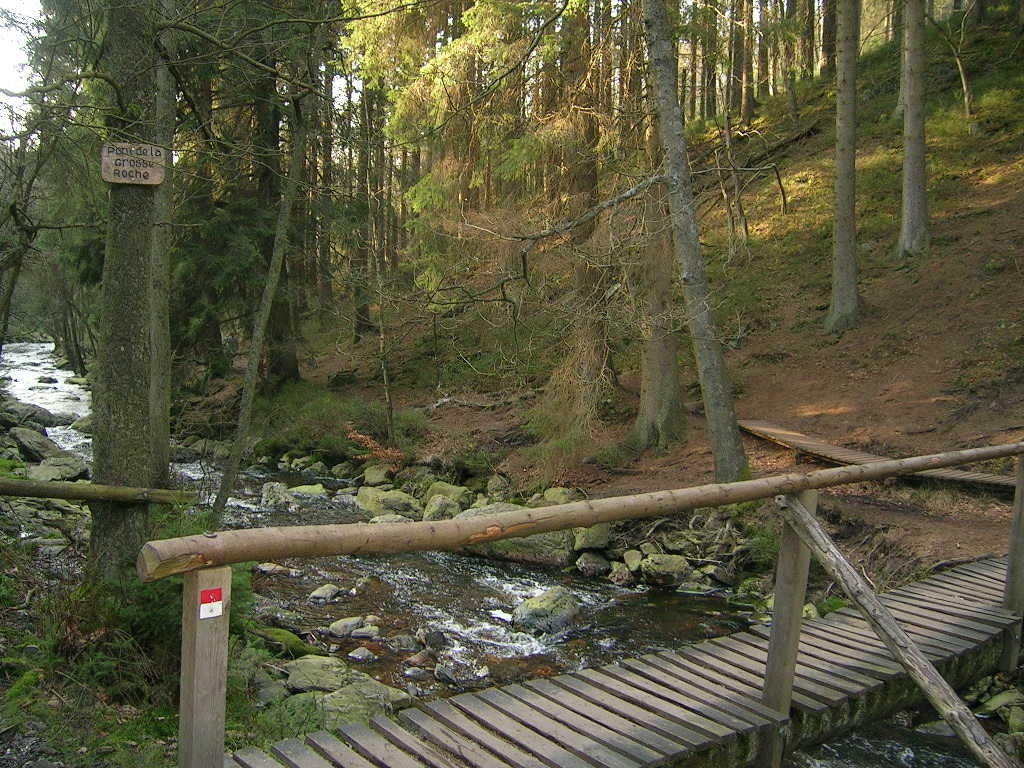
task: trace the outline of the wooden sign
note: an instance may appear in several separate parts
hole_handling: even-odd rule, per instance
[[[165,149],[156,145],[113,142],[103,143],[101,154],[101,175],[104,181],[123,184],[158,185],[163,182],[165,174]]]

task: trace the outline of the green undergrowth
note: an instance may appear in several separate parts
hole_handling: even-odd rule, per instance
[[[47,559],[34,549],[7,538],[0,542],[0,608],[5,616],[0,628],[0,725],[22,732],[38,731],[66,766],[175,766],[174,741],[177,736],[177,687],[180,665],[181,577],[143,585],[130,573],[120,583],[94,586],[62,561]],[[182,510],[169,510],[155,516],[152,537],[164,537],[198,533],[211,527],[207,516]],[[253,599],[248,568],[240,565],[233,570],[231,631],[234,638],[243,638]],[[234,697],[245,698],[244,686],[236,677]],[[253,657],[233,650],[233,665]],[[247,724],[254,719],[247,708],[238,707]]]
[[[383,444],[388,444],[387,415],[384,403],[339,394],[307,382],[288,382],[272,397],[258,400],[254,412],[254,431],[264,436],[255,449],[258,455],[280,456],[288,451],[301,451],[329,463],[337,463],[367,452],[367,448],[347,437],[349,426]],[[405,451],[414,448],[426,429],[426,418],[419,410],[401,409],[394,412],[394,444]]]

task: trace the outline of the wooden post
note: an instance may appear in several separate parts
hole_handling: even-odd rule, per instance
[[[990,768],[1021,768],[1021,763],[1004,752],[995,744],[967,706],[937,671],[874,593],[865,579],[860,576],[801,502],[795,498],[779,496],[776,500],[786,518],[826,571],[843,589],[875,631],[880,639],[921,689],[930,703],[956,733],[981,764]]]
[[[226,566],[188,572],[184,579],[182,632],[181,685],[179,712],[179,768],[221,768],[224,761],[224,733],[229,619],[231,595],[231,568]]]
[[[810,559],[810,551],[791,524],[784,522],[776,567],[774,604],[762,702],[772,709],[788,717],[790,708]],[[759,749],[757,764],[763,768],[779,768],[786,745],[782,729],[767,734]],[[799,496],[802,504],[813,514],[817,504],[817,490],[803,491]]]
[[[1019,617],[1024,616],[1024,455],[1018,455],[1016,462],[1016,485],[1013,509],[1013,520],[1009,544],[1007,570],[1004,591],[1003,606]],[[1019,662],[1021,639],[1021,626],[1018,622],[1008,640],[1000,666],[1002,671],[1009,672],[1015,670]]]

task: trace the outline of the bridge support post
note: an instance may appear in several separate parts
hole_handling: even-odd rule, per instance
[[[1013,519],[1008,551],[1008,557],[1003,606],[1019,617],[1024,616],[1024,455],[1018,455],[1016,461],[1016,483],[1013,510]],[[1000,665],[1001,671],[1010,672],[1015,670],[1019,662],[1021,646],[1021,626],[1018,622],[1012,635],[1008,639]]]
[[[762,701],[765,705],[788,717],[789,713],[800,637],[800,632],[810,561],[810,551],[791,524],[784,521],[775,574],[775,597]],[[785,735],[781,730],[766,734],[758,754],[757,765],[761,768],[779,768],[786,747]],[[798,494],[799,501],[813,514],[817,504],[818,491],[810,490]]]
[[[184,575],[181,674],[179,713],[179,768],[218,768],[223,765],[226,681],[227,675],[228,631],[231,596],[231,569],[228,565],[189,572]]]

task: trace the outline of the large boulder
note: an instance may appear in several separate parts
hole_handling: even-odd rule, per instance
[[[563,530],[524,537],[507,539],[471,545],[465,548],[468,552],[476,554],[519,562],[562,567],[572,565],[576,557],[573,548],[574,538],[572,532]],[[524,509],[522,506],[509,503],[497,503],[478,508],[469,509],[457,516],[458,519],[466,518]]]
[[[588,550],[597,550],[604,549],[608,546],[610,537],[610,523],[599,523],[595,525],[587,528],[578,528],[574,529],[574,550],[578,552]]]
[[[372,487],[363,485],[359,490],[357,496],[357,504],[373,517],[395,514],[415,520],[420,520],[423,516],[423,507],[416,498],[402,491],[396,490],[389,490],[385,491]]]
[[[8,433],[18,444],[22,454],[27,461],[40,462],[47,458],[63,455],[64,451],[44,435],[32,429],[21,427],[13,427]]]
[[[33,422],[43,427],[66,426],[71,424],[75,418],[72,414],[55,414],[39,406],[12,399],[4,401],[0,407],[0,411],[9,416],[10,420],[17,424]]]
[[[370,465],[365,468],[363,475],[363,484],[374,487],[383,485],[392,481],[394,474],[393,470],[386,465]]]
[[[351,683],[355,674],[345,663],[336,657],[313,655],[307,655],[285,664],[284,668],[288,675],[286,683],[289,690],[296,693],[302,693],[312,691],[335,691]]]
[[[645,580],[651,583],[665,585],[677,585],[686,582],[695,571],[685,556],[666,554],[650,554],[639,563],[639,570]]]
[[[424,521],[447,519],[455,517],[462,511],[462,507],[454,500],[445,496],[439,495],[434,495],[425,505],[423,516]]]
[[[458,504],[460,508],[464,509],[471,505],[474,499],[474,493],[464,486],[458,486],[442,481],[435,481],[428,489],[423,499],[424,504],[428,504],[436,496],[442,496],[450,499]]]
[[[284,704],[287,710],[301,710],[312,705],[321,716],[324,729],[332,730],[351,723],[368,723],[377,715],[389,715],[411,703],[411,698],[407,693],[383,684],[363,673],[353,672],[353,682],[331,693],[312,692],[290,697]]]
[[[528,599],[515,608],[512,618],[513,626],[520,630],[539,634],[557,632],[567,627],[580,611],[580,601],[564,587],[559,586],[549,589],[540,595]]]
[[[80,479],[85,479],[89,477],[89,468],[83,459],[75,455],[69,454],[47,457],[38,465],[28,467],[28,479],[44,482],[55,481],[74,481]]]

